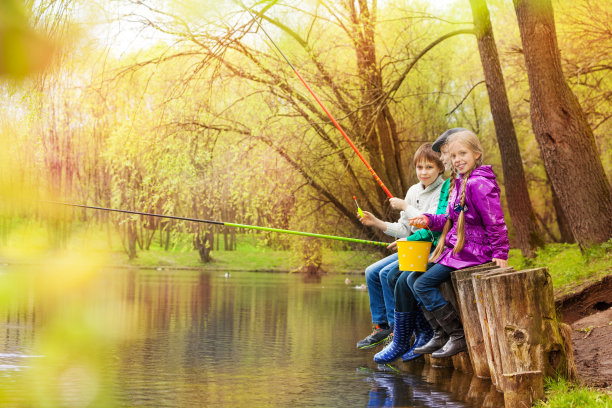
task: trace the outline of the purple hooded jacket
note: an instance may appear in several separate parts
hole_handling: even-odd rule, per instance
[[[458,269],[464,268],[489,262],[493,258],[508,259],[509,241],[504,216],[500,201],[500,190],[497,184],[495,175],[492,170],[491,166],[478,166],[471,174],[466,185],[465,204],[467,208],[465,215],[465,239],[464,247],[457,255],[453,255],[453,249],[457,241],[457,222],[459,214],[454,207],[460,205],[460,196],[463,179],[461,175],[456,179],[455,187],[449,197],[446,214],[425,214],[430,220],[430,230],[442,230],[448,216],[452,218],[453,224],[446,238],[445,247],[437,262],[443,265]]]

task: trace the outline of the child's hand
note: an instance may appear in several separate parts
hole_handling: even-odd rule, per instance
[[[398,210],[405,211],[408,206],[407,202],[404,200],[399,198],[393,197],[392,196],[389,201],[392,208],[396,210]]]
[[[374,215],[367,211],[363,211],[363,215],[360,219],[360,220],[363,225],[369,226],[373,226],[377,220],[377,219]]]
[[[386,246],[389,251],[396,251],[397,249],[397,241],[393,241],[393,242]]]
[[[508,265],[508,261],[503,259],[493,258],[492,260],[498,267],[503,268],[507,267]]]
[[[424,228],[428,226],[430,221],[428,217],[424,215],[423,215],[418,216],[413,218],[410,218],[409,221],[410,225],[419,228]]]

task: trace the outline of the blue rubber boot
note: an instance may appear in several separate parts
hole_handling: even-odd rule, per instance
[[[413,331],[414,331],[416,312],[399,312],[395,311],[394,314],[395,320],[393,341],[373,357],[376,363],[383,364],[388,363],[400,357],[410,349],[410,343]]]
[[[434,332],[429,323],[426,319],[423,313],[420,308],[414,313],[416,314],[415,323],[415,328],[414,332],[415,340],[411,348],[406,353],[402,355],[402,362],[410,361],[423,356],[423,354],[418,354],[413,351],[415,348],[420,347],[426,344],[430,341],[433,336]]]

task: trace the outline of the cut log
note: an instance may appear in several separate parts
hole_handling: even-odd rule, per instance
[[[573,352],[566,352],[555,308],[552,281],[546,267],[496,275],[485,279],[490,288],[491,300],[488,311],[492,313],[498,334],[498,341],[502,357],[503,373],[515,373],[541,371],[544,376],[556,377],[558,373],[567,378],[568,368],[573,365]]]
[[[505,408],[528,408],[533,406],[536,402],[544,397],[543,378],[541,370],[529,372],[513,373],[503,374],[504,382],[504,404]]]
[[[486,408],[499,408],[504,406],[504,394],[498,391],[494,385],[491,385],[490,392],[486,396],[481,407]]]
[[[448,280],[439,285],[439,289],[442,295],[453,307],[455,311],[459,312],[459,307],[457,297],[454,289],[451,280]]]
[[[442,368],[454,367],[453,362],[451,357],[437,358],[435,358],[431,357],[431,354],[425,354],[425,362],[433,367]]]
[[[466,396],[466,402],[470,403],[473,406],[478,407],[482,407],[484,400],[486,396],[489,392],[492,386],[491,382],[487,379],[478,378],[477,376],[473,376]]]
[[[501,365],[499,358],[499,352],[497,344],[491,341],[495,336],[489,323],[489,319],[485,305],[488,300],[485,300],[485,292],[483,284],[485,277],[505,273],[515,270],[512,268],[500,268],[472,274],[472,281],[477,309],[479,317],[478,321],[481,327],[481,331],[485,348],[485,352],[490,372],[490,377],[492,382],[498,391],[502,392],[501,379],[498,374],[502,372]]]
[[[457,313],[460,313],[460,305],[455,291],[452,283],[450,280],[443,283],[439,287],[440,291],[442,295],[453,307]],[[465,373],[469,373],[473,372],[472,363],[471,365],[470,357],[467,352],[463,352],[451,357],[453,367],[457,370],[459,370]],[[433,360],[439,360],[438,358]]]
[[[543,396],[543,377],[556,377],[560,375],[567,377],[573,365],[573,354],[565,351],[568,346],[564,343],[554,304],[552,281],[546,268],[535,269],[496,274],[491,274],[479,280],[483,291],[484,307],[488,319],[493,353],[497,353],[495,360],[500,359],[495,366],[498,383],[507,398],[506,407],[514,407],[532,403]]]
[[[470,357],[468,353],[464,351],[457,354],[451,357],[453,364],[453,366],[455,369],[467,374],[468,373],[473,373],[472,363]]]
[[[472,369],[475,375],[480,378],[491,378],[484,340],[474,293],[474,287],[471,278],[472,274],[486,271],[498,268],[496,264],[491,262],[483,265],[457,270],[452,273],[452,281],[457,296],[459,311],[465,332]]]

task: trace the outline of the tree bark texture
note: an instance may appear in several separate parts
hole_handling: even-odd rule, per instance
[[[474,21],[476,36],[488,94],[490,106],[501,156],[505,190],[509,213],[518,246],[525,257],[534,257],[535,249],[543,246],[543,239],[537,223],[534,211],[531,204],[520,151],[511,114],[503,75],[495,42],[488,8],[485,0],[470,0]]]
[[[607,241],[612,233],[612,204],[610,183],[605,174],[593,134],[577,99],[567,84],[563,75],[555,30],[553,8],[550,0],[513,0],[518,22],[523,46],[530,89],[530,106],[532,127],[539,146],[545,167],[565,214],[571,221],[571,226],[574,237],[581,247]]]
[[[502,392],[501,380],[498,374],[501,370],[501,363],[499,359],[499,352],[497,349],[497,345],[493,340],[496,334],[493,330],[493,322],[488,314],[488,310],[485,306],[484,285],[484,278],[496,274],[505,273],[513,270],[513,268],[503,268],[501,269],[494,269],[482,272],[472,273],[472,282],[474,290],[475,299],[479,317],[478,321],[481,327],[485,349],[485,352],[489,368],[491,381],[498,391]]]
[[[479,378],[490,378],[491,376],[485,348],[484,339],[478,313],[471,276],[472,274],[498,268],[495,263],[489,263],[475,267],[462,269],[452,272],[451,277],[458,301],[459,311],[463,325],[470,358],[474,374]]]
[[[486,312],[490,333],[491,348],[496,357],[495,374],[502,391],[508,394],[506,407],[520,406],[521,400],[531,404],[535,399],[543,397],[543,377],[572,377],[573,352],[565,352],[569,342],[561,336],[561,329],[555,310],[552,281],[545,267],[531,270],[485,273],[479,278],[483,305]],[[477,273],[472,280],[476,281]]]
[[[472,364],[470,360],[470,355],[466,352],[462,352],[455,355],[450,358],[452,362],[452,366],[457,370],[467,373],[473,372]],[[453,307],[458,314],[460,309],[459,304],[453,285],[450,281],[446,281],[439,286],[442,295]],[[439,360],[433,358],[431,360]]]

